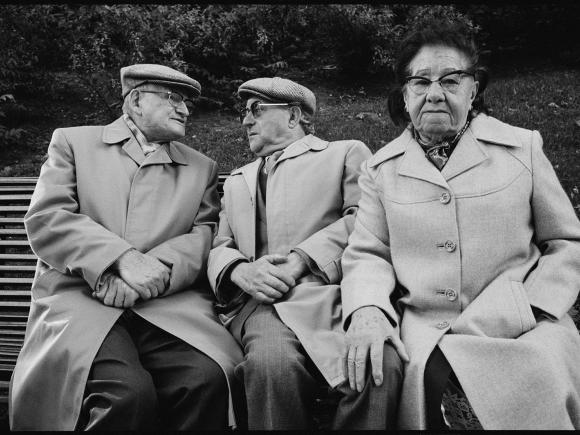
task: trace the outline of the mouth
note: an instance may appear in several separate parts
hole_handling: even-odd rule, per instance
[[[186,122],[186,120],[184,119],[173,118],[171,119],[179,123],[184,126],[185,126]]]

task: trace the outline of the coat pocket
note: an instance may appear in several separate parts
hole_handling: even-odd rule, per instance
[[[522,282],[512,281],[506,277],[500,276],[489,284],[467,307],[458,317],[451,328],[451,332],[457,334],[475,335],[496,338],[515,338],[535,327],[536,322],[524,288]]]

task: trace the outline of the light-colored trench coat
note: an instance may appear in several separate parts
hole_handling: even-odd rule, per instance
[[[55,130],[49,147],[48,159],[42,168],[25,222],[31,246],[40,259],[32,289],[32,300],[24,344],[13,374],[10,395],[10,416],[12,429],[71,430],[75,428],[90,366],[105,336],[124,310],[106,306],[90,296],[100,276],[119,256],[132,247],[157,258],[171,268],[170,284],[162,297],[137,303],[133,310],[145,319],[180,338],[215,360],[229,377],[242,356],[239,346],[218,320],[213,310],[213,296],[205,278],[205,267],[218,217],[217,166],[214,161],[178,142],[161,147],[146,158],[123,120],[119,119],[108,126],[78,127]]]
[[[455,372],[484,429],[580,429],[580,337],[567,312],[576,299],[580,285],[580,225],[569,200],[542,150],[542,141],[538,132],[513,127],[485,115],[474,118],[441,173],[430,163],[408,130],[378,152],[366,163],[360,178],[361,198],[355,226],[343,258],[342,298],[345,321],[359,307],[369,305],[379,306],[396,322],[410,357],[410,363],[406,365],[398,423],[401,429],[425,429],[424,369],[427,358],[438,344]],[[550,319],[535,320],[530,305],[545,311]]]
[[[315,263],[326,279],[315,279],[310,274],[308,282],[299,284],[288,292],[284,299],[274,304],[277,312],[284,323],[293,330],[308,354],[332,387],[345,380],[344,367],[345,343],[341,323],[340,291],[338,285],[342,276],[340,263],[342,254],[353,225],[360,193],[357,183],[361,165],[372,153],[360,140],[326,142],[310,134],[286,147],[268,176],[266,195],[267,233],[269,253],[285,255],[293,248],[302,249]],[[233,172],[225,182],[219,228],[208,261],[208,276],[211,284],[219,297],[221,273],[236,260],[243,259],[253,261],[256,256],[256,197],[259,167],[262,159],[257,160]],[[231,332],[239,340],[242,321],[234,322],[240,326]]]

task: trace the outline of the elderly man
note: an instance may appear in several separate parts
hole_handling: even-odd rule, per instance
[[[401,378],[401,365],[396,353],[385,347],[385,380],[378,379],[375,386],[370,373],[359,392],[345,381],[345,345],[341,322],[340,290],[337,284],[341,278],[340,259],[353,225],[360,193],[357,183],[360,164],[372,154],[362,142],[353,140],[328,142],[313,136],[312,119],[316,109],[316,98],[308,88],[289,80],[276,77],[250,80],[239,86],[238,95],[247,102],[241,113],[241,121],[246,130],[251,151],[258,157],[254,162],[234,171],[225,183],[219,227],[208,261],[208,275],[219,302],[220,317],[243,347],[245,358],[235,369],[236,375],[243,381],[247,400],[249,429],[305,429],[311,425],[311,409],[318,383],[324,380],[342,395],[332,427],[339,429],[383,429],[394,426]]]
[[[226,429],[232,417],[229,375],[242,356],[239,347],[214,315],[213,297],[204,272],[218,216],[217,163],[175,140],[183,137],[192,97],[200,94],[200,84],[186,75],[165,66],[142,64],[121,68],[124,115],[108,126],[87,126],[55,130],[25,221],[30,243],[39,260],[32,290],[32,301],[24,345],[18,359],[11,383],[10,413],[11,429],[60,430],[85,429],[185,429]]]

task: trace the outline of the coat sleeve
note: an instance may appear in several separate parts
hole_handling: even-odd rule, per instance
[[[53,134],[48,150],[48,157],[42,168],[28,211],[25,216],[24,221],[27,233],[33,252],[43,261],[60,272],[79,275],[94,289],[101,275],[115,260],[132,247],[129,243],[85,215],[80,213],[76,185],[76,171],[73,151],[64,131],[58,128]]]
[[[217,190],[218,180],[218,171],[217,164],[213,161],[213,166],[206,184],[206,188],[204,193],[192,228],[190,232],[170,239],[149,250],[147,254],[155,257],[165,264],[171,267],[170,285],[163,295],[164,296],[189,288],[196,281],[206,273],[207,260],[217,223],[219,208],[219,195]]]
[[[533,131],[531,143],[533,190],[531,202],[534,222],[534,241],[542,253],[536,268],[528,275],[524,283],[531,305],[540,309],[557,318],[562,317],[573,305],[577,298],[580,287],[580,224],[570,200],[562,187],[552,166],[542,150],[542,139],[538,131]]]
[[[296,246],[310,257],[316,264],[318,268],[325,276],[329,284],[339,283],[342,276],[341,258],[349,236],[353,229],[356,214],[360,197],[360,190],[358,184],[362,163],[372,155],[370,151],[361,141],[353,141],[354,144],[345,155],[341,189],[343,198],[342,217],[324,228],[318,231]]]
[[[388,226],[384,207],[380,198],[382,190],[379,175],[377,180],[366,162],[363,166],[363,170],[359,180],[361,192],[361,197],[353,231],[348,240],[348,245],[344,251],[342,262],[343,277],[341,283],[341,290],[343,313],[343,328],[347,330],[351,314],[359,308],[365,306],[377,306],[386,313],[396,328],[399,323],[399,317],[390,301],[390,295],[394,291],[396,282],[394,270],[392,266]]]
[[[212,248],[209,254],[208,265],[208,279],[217,299],[222,302],[226,301],[228,295],[232,293],[230,288],[222,289],[222,278],[231,265],[240,261],[248,261],[248,259],[238,250],[234,235],[229,223],[227,208],[228,197],[231,195],[231,179],[228,178],[224,185],[224,194],[221,200],[221,209],[219,215],[219,224],[216,236],[214,237]]]

